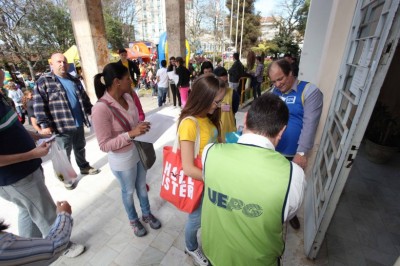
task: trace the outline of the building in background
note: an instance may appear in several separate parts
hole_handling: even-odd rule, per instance
[[[149,41],[157,43],[161,34],[166,31],[166,25],[165,0],[140,0],[136,1],[138,13],[136,27],[136,40]]]
[[[275,35],[278,31],[279,30],[275,27],[273,21],[274,23],[273,17],[262,17],[260,23],[261,21],[261,33],[260,40],[263,41],[272,40],[275,36]]]

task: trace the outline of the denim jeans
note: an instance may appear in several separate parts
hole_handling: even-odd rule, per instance
[[[5,186],[0,186],[0,196],[5,199],[17,205],[19,211],[18,222],[18,227],[19,235],[23,237],[31,238],[35,237],[42,238],[46,237],[50,231],[52,225],[56,218],[56,206],[44,182],[44,176],[41,167],[40,167],[32,173],[22,179],[11,185]]]
[[[166,87],[158,87],[158,106],[161,107],[163,103],[165,103],[166,100],[166,96],[168,88]]]
[[[80,169],[84,169],[90,166],[85,157],[85,150],[86,142],[84,134],[84,130],[83,126],[81,126],[76,128],[76,130],[64,133],[59,134],[55,137],[58,144],[61,148],[66,150],[69,161],[70,159],[71,151],[74,150],[74,154],[75,156],[76,162]]]
[[[185,242],[186,246],[189,251],[193,251],[197,249],[198,247],[197,231],[201,226],[201,215],[202,203],[200,203],[199,207],[194,211],[188,215],[188,221],[186,222],[185,229]]]
[[[119,182],[121,187],[122,196],[122,200],[129,219],[131,221],[137,220],[138,216],[134,204],[133,195],[135,188],[138,197],[142,213],[142,215],[150,215],[150,205],[149,203],[146,185],[146,171],[140,160],[138,163],[128,170],[122,171],[116,171],[112,170],[113,174],[115,175]]]

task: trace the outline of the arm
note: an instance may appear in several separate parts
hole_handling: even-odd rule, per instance
[[[36,131],[40,133],[42,129],[41,129],[37,123],[37,122],[36,118],[32,116],[31,118],[30,116],[31,123],[33,127]]]
[[[199,180],[203,180],[202,175],[202,170],[196,166],[195,167],[194,160],[195,160],[194,155],[194,149],[195,143],[191,141],[180,141],[181,154],[182,164],[183,169],[185,174],[195,179]]]
[[[175,71],[178,76],[179,77],[178,82],[176,85],[176,86],[179,90],[179,85],[180,87],[182,79],[182,75],[180,67],[179,67],[175,69]]]
[[[91,115],[93,105],[91,104],[90,99],[87,94],[82,85],[79,80],[76,84],[80,92],[82,99],[83,107],[85,111],[86,114]]]
[[[50,231],[49,235],[45,238],[25,238],[16,236],[12,234],[7,234],[0,240],[0,244],[7,243],[1,251],[0,258],[0,264],[5,261],[7,265],[27,265],[25,264],[49,265],[57,259],[68,246],[71,234],[73,222],[70,214],[66,211],[58,212],[57,217]],[[57,203],[57,210],[59,210],[59,203]],[[25,256],[21,256],[22,252]],[[65,204],[70,205],[67,203],[63,203]]]
[[[0,167],[1,167],[17,163],[34,159],[43,157],[44,156],[48,154],[50,146],[50,144],[46,143],[42,143],[42,144],[35,148],[27,152],[15,154],[7,155],[0,155]]]
[[[316,133],[322,111],[323,103],[323,96],[321,91],[314,85],[310,83],[309,88],[305,88],[304,95],[304,104],[303,127],[299,138],[297,152],[303,152],[306,154],[311,150],[313,146]],[[298,164],[304,169],[307,165],[307,160],[306,156],[302,156],[298,154],[296,154],[292,161]]]
[[[50,113],[48,104],[49,104],[48,98],[47,95],[47,87],[45,83],[45,79],[44,77],[39,79],[34,89],[33,99],[35,104],[34,105],[34,114],[36,118],[37,122],[38,125],[43,129],[47,129],[45,133],[51,133],[50,126],[50,122],[49,115]]]
[[[139,121],[144,121],[145,119],[145,114],[144,112],[139,98],[135,91],[132,92],[132,93],[134,101],[135,104],[138,110],[139,114]]]
[[[305,188],[307,184],[305,177],[304,172],[299,166],[294,163],[292,163],[292,180],[289,189],[286,208],[285,207],[284,220],[285,221],[289,220],[294,217],[297,212],[302,204]]]

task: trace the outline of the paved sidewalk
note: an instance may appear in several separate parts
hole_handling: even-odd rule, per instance
[[[70,191],[65,189],[63,185],[54,175],[51,162],[44,162],[43,166],[47,185],[55,201],[60,200],[68,200],[72,206],[74,221],[72,240],[86,245],[86,252],[76,258],[72,259],[61,257],[53,265],[173,265],[193,265],[191,260],[184,252],[184,226],[188,214],[179,211],[159,197],[162,167],[162,147],[173,143],[176,132],[176,124],[164,133],[160,139],[154,144],[157,156],[156,164],[147,172],[147,182],[150,186],[149,197],[152,213],[162,221],[162,227],[159,231],[151,229],[148,225],[144,224],[148,232],[147,236],[140,238],[135,237],[128,221],[121,199],[121,194],[119,185],[108,166],[106,154],[100,151],[95,137],[87,132],[86,158],[94,167],[102,169],[100,174],[92,176],[83,176],[75,190]],[[286,265],[316,265],[307,259],[303,256],[303,241],[302,230],[295,232],[289,227],[286,238],[286,249],[284,259]],[[145,112],[150,113],[157,112],[177,118],[181,109],[168,106],[157,109],[157,99],[148,95],[140,98]],[[17,234],[17,210],[15,205],[0,198],[0,217],[5,219],[6,223],[11,224],[10,231]],[[243,123],[245,109],[237,113],[236,117],[239,125]],[[73,157],[72,161],[74,168],[79,170]],[[139,215],[141,216],[140,207],[136,204]],[[135,194],[135,203],[139,202]]]

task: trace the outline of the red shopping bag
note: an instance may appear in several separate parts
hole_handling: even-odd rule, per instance
[[[190,213],[197,209],[201,201],[204,185],[202,181],[186,176],[183,170],[181,158],[181,153],[179,147],[179,137],[178,135],[173,146],[165,146],[163,149],[163,168],[162,181],[160,193],[160,197],[171,203],[180,210]],[[199,128],[196,120],[197,128],[198,128],[195,146],[195,166],[202,169],[201,157],[199,155],[199,145],[200,141],[199,137]],[[191,117],[187,117],[190,119],[196,119]]]

